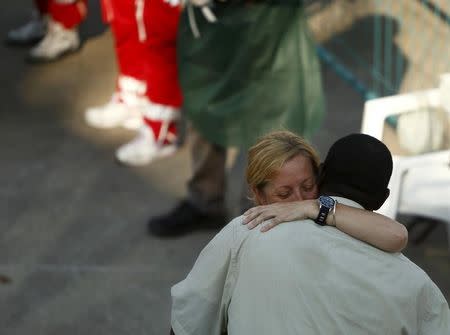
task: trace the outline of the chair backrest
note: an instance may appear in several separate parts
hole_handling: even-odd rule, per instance
[[[420,215],[450,222],[450,113],[442,109],[439,89],[434,89],[366,101],[362,125],[362,132],[373,136],[385,142],[393,153],[394,165],[393,173],[389,186],[391,193],[388,199],[378,212],[395,218],[398,212],[409,214]]]

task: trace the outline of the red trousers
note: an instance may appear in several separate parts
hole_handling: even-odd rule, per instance
[[[176,39],[181,7],[173,7],[161,0],[102,0],[103,17],[111,26],[114,37],[117,60],[120,74],[124,76],[129,76],[146,83],[147,88],[146,95],[151,102],[178,108],[181,104],[182,100],[178,77],[176,57]]]
[[[56,0],[35,0],[35,5],[38,10],[41,14],[48,14],[55,21],[63,25],[66,29],[71,29],[79,25],[83,20],[86,16],[87,12],[87,0],[60,1]]]

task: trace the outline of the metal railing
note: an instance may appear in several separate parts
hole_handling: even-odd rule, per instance
[[[321,60],[366,99],[436,87],[441,73],[450,72],[450,0],[311,0],[305,2],[311,28],[318,42],[317,51]]]

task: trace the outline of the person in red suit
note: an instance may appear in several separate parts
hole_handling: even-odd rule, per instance
[[[87,109],[85,116],[86,122],[93,127],[102,128],[110,128],[120,126],[128,128],[139,128],[139,132],[135,139],[119,148],[116,153],[116,158],[122,163],[128,165],[141,165],[149,163],[155,159],[169,155],[176,151],[177,129],[176,125],[182,100],[181,92],[179,84],[176,57],[176,41],[179,17],[181,9],[179,3],[165,0],[102,0],[103,19],[111,25],[114,41],[119,73],[117,81],[116,90],[107,104],[102,106]]]
[[[29,45],[37,43],[30,51],[27,59],[31,62],[46,62],[58,60],[65,55],[75,52],[80,48],[80,40],[77,28],[87,15],[87,0],[34,0],[35,9],[31,20],[19,28],[9,31],[6,40],[9,45]]]

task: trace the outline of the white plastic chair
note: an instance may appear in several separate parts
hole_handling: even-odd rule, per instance
[[[393,154],[393,172],[389,186],[391,191],[390,196],[378,212],[395,219],[398,214],[416,215],[442,221],[447,224],[448,240],[450,253],[450,143],[443,143],[446,149],[409,156]],[[371,100],[366,102],[362,122],[362,132],[383,140],[383,132],[386,119],[391,116],[398,115],[429,107],[439,108],[441,103],[440,90],[436,89]]]

